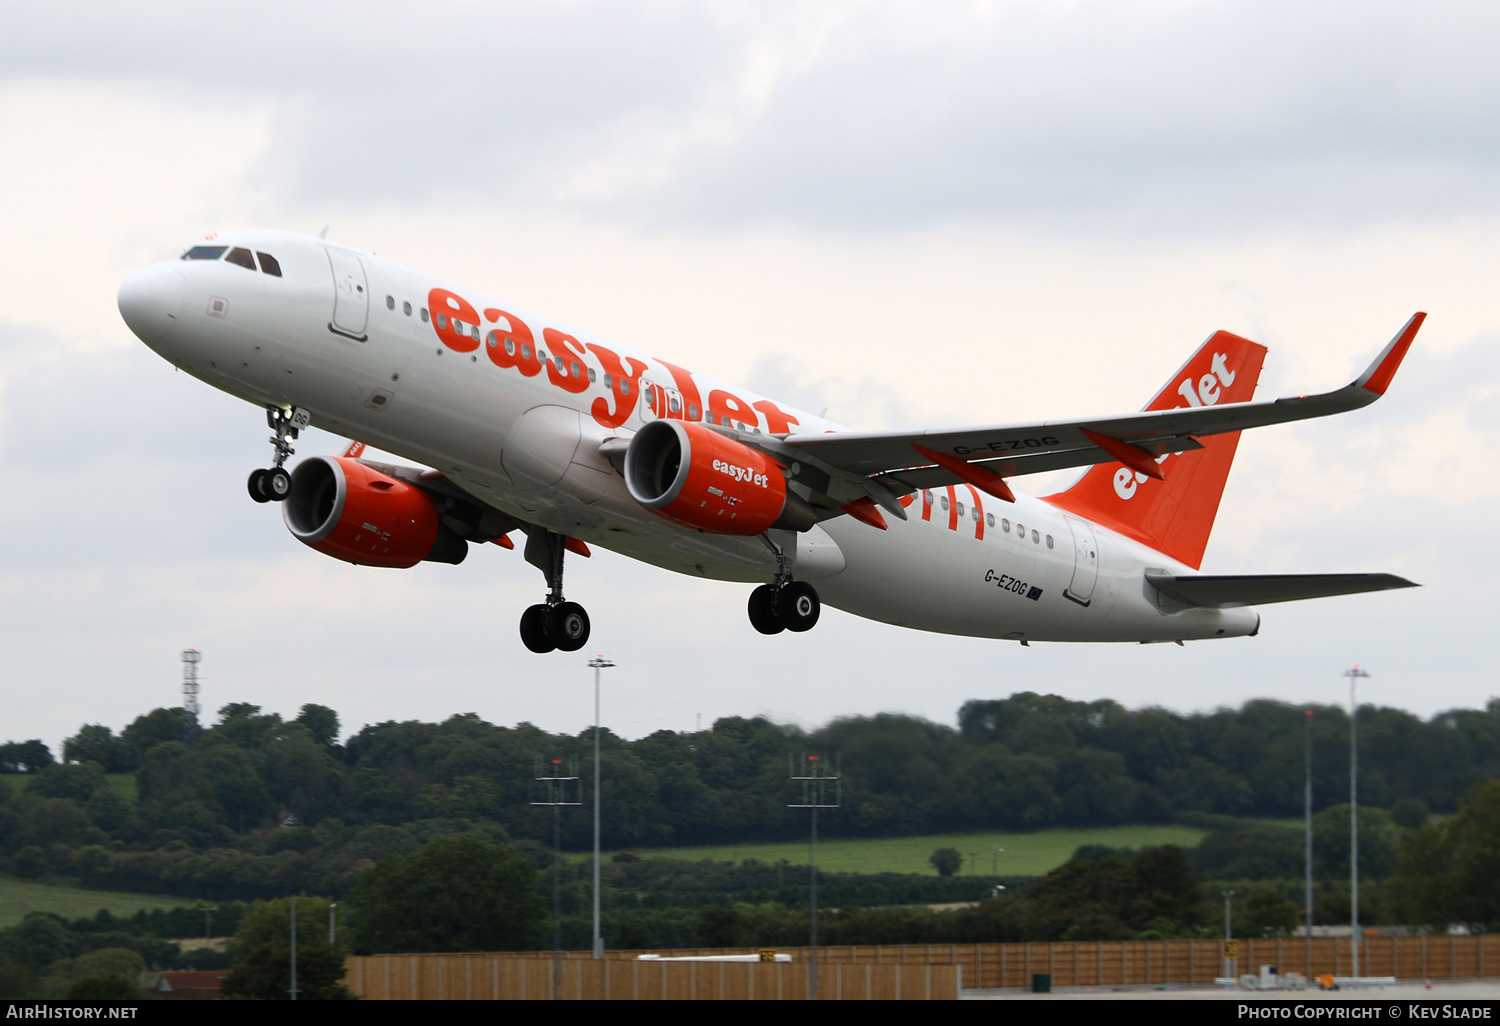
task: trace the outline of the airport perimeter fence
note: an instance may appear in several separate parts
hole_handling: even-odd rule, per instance
[[[806,1000],[808,996],[808,965],[794,963],[637,961],[612,956],[596,961],[588,957],[563,958],[559,963],[546,953],[475,953],[350,956],[344,983],[365,1000]],[[837,1000],[956,1000],[960,993],[962,968],[955,964],[844,964],[819,966],[819,997]]]
[[[952,998],[960,988],[1030,988],[1034,974],[1049,973],[1053,987],[1091,987],[1211,984],[1225,972],[1222,940],[1194,940],[848,946],[819,947],[821,995],[826,998]],[[609,951],[596,963],[588,951],[563,952],[563,997],[749,998],[805,999],[807,948],[779,948],[795,960],[790,963],[668,963],[635,961],[643,951]],[[549,997],[552,989],[552,955],[544,951],[469,954],[351,956],[345,983],[366,998]],[[1392,976],[1402,980],[1477,979],[1500,974],[1500,936],[1425,935],[1400,937],[1370,936],[1361,939],[1361,976]],[[1257,973],[1261,964],[1306,975],[1354,976],[1349,937],[1239,939],[1235,973]],[[754,954],[754,948],[651,949],[662,957]],[[623,961],[637,968],[607,967]]]

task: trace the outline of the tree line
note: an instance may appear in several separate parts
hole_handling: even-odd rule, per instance
[[[551,734],[527,723],[502,727],[465,713],[440,723],[390,722],[368,725],[341,741],[337,713],[308,704],[290,721],[246,703],[231,703],[203,730],[175,709],[154,709],[120,730],[92,723],[64,742],[61,763],[37,740],[0,745],[0,837],[0,870],[27,877],[69,877],[96,886],[177,893],[219,900],[268,898],[298,891],[345,895],[363,871],[385,857],[413,853],[435,837],[462,833],[532,848],[550,844],[550,813],[529,804],[538,797],[534,767],[538,757],[576,757],[584,780],[591,778],[591,735]],[[1301,814],[1305,709],[1263,700],[1198,715],[1020,693],[1004,699],[967,702],[952,727],[902,715],[842,718],[810,732],[756,718],[723,718],[701,732],[661,731],[630,742],[606,731],[603,738],[603,840],[608,849],[791,839],[804,835],[805,821],[788,810],[787,757],[818,751],[837,758],[844,780],[844,808],[823,820],[826,835],[850,837],[1175,821],[1222,828],[1248,817],[1286,817]],[[1397,709],[1361,707],[1362,794],[1371,805],[1424,820],[1429,810],[1450,813],[1475,781],[1500,775],[1500,701],[1484,709],[1447,711],[1426,721]],[[1325,811],[1347,793],[1347,714],[1335,707],[1313,708],[1314,796]],[[565,816],[564,847],[578,851],[591,842],[588,816]],[[1283,837],[1260,837],[1262,862],[1290,865],[1292,842]],[[1219,853],[1231,863],[1245,842]]]

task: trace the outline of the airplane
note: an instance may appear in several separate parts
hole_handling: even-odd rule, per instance
[[[1211,335],[1138,414],[911,431],[858,431],[346,245],[278,230],[238,230],[214,234],[127,277],[117,293],[121,317],[140,340],[181,371],[266,410],[274,461],[246,482],[252,500],[278,502],[291,535],[322,554],[363,566],[406,568],[423,561],[459,564],[479,544],[515,548],[510,534],[524,534],[524,558],[544,574],[547,595],[520,615],[520,639],[531,652],[577,651],[591,636],[588,612],[563,594],[564,561],[596,545],[689,576],[750,584],[748,619],[760,634],[809,631],[825,603],[862,617],[924,631],[1016,641],[1162,643],[1257,635],[1261,604],[1416,586],[1391,574],[1203,575],[1199,571],[1241,430],[1352,411],[1383,396],[1426,315],[1417,312],[1353,383],[1326,393],[1254,402],[1266,347],[1222,330]],[[314,455],[287,470],[292,444],[309,424],[355,440],[344,455]],[[1043,498],[1013,491],[1013,477],[1085,467],[1075,485]],[[368,444],[421,466],[395,465],[360,457]]]

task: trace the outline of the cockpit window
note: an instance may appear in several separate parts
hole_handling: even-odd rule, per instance
[[[279,263],[274,257],[269,254],[257,251],[256,255],[259,259],[261,270],[265,273],[273,276],[282,277],[282,272]]]
[[[254,259],[250,250],[243,248],[237,247],[230,250],[225,261],[254,271],[256,269]]]
[[[196,246],[189,249],[180,259],[187,260],[217,260],[222,256],[228,247],[222,246]]]

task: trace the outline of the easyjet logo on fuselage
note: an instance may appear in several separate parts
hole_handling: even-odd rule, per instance
[[[1185,400],[1175,408],[1187,408],[1209,406],[1216,404],[1222,396],[1221,386],[1226,389],[1233,384],[1236,378],[1236,372],[1229,369],[1226,354],[1215,352],[1212,357],[1211,371],[1195,378],[1195,374],[1190,374],[1179,382],[1174,392]],[[1146,475],[1122,466],[1113,476],[1114,492],[1123,500],[1130,500],[1137,492],[1140,486],[1151,479]],[[1169,456],[1181,454],[1169,453],[1155,459],[1159,465],[1164,465]]]
[[[642,377],[649,368],[643,361],[621,356],[606,346],[581,342],[576,337],[552,328],[543,328],[540,344],[530,326],[514,314],[497,308],[484,308],[482,316],[475,306],[449,289],[431,288],[428,299],[432,326],[444,345],[457,352],[471,353],[482,347],[491,363],[502,369],[514,370],[526,377],[536,377],[545,369],[550,385],[577,395],[600,383],[611,398],[596,397],[590,407],[591,417],[604,428],[617,428],[627,421],[642,391]],[[658,359],[672,377],[680,398],[668,403],[663,389],[660,400],[648,390],[647,400],[657,418],[701,421],[724,426],[741,424],[773,434],[787,434],[800,420],[767,399],[750,403],[723,389],[710,389],[705,403],[691,371]],[[588,353],[593,355],[602,371],[602,382],[588,365]]]

